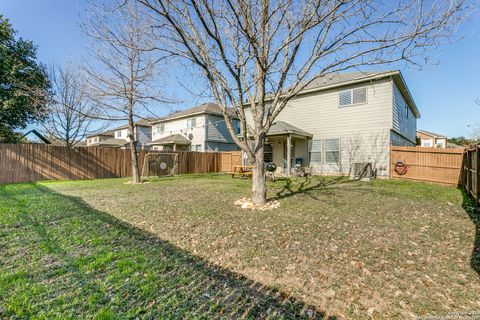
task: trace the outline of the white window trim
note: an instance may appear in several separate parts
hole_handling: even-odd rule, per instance
[[[192,128],[196,127],[196,118],[195,117],[193,118],[188,118],[187,121],[187,128]],[[192,126],[191,123],[191,122],[195,122]]]
[[[349,89],[342,90],[338,91],[337,97],[338,107],[341,108],[350,107],[359,105],[368,104],[368,87],[366,86],[362,87],[360,87]],[[365,88],[366,92],[366,98],[365,102],[355,103],[353,103],[353,90],[358,89],[362,89]],[[341,105],[340,102],[340,94],[346,91],[350,91],[351,99],[352,103],[347,105]]]
[[[322,152],[323,150],[322,158],[323,156],[322,160],[324,164],[333,165],[337,165],[341,163],[341,153],[342,145],[341,138],[324,138],[322,142]],[[339,149],[337,150],[326,150],[326,145],[325,140],[338,140],[338,145]],[[338,152],[338,162],[327,162],[326,159],[327,159],[326,154],[328,152]]]
[[[322,164],[324,159],[323,150],[323,139],[312,139],[312,143],[309,154],[309,162],[315,164]],[[313,145],[313,140],[320,141],[320,150],[318,151],[312,151]],[[319,153],[320,155],[320,161],[318,161],[312,162],[311,155],[313,153]]]

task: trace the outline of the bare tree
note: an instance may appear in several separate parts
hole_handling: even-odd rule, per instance
[[[96,106],[89,99],[84,90],[85,84],[80,67],[68,62],[64,67],[54,66],[50,73],[50,77],[53,87],[53,98],[48,108],[48,116],[42,124],[43,128],[47,135],[58,141],[60,141],[69,148],[73,147],[87,136],[101,130],[106,128],[88,115],[96,113]]]
[[[415,65],[421,65],[427,62],[428,49],[435,47],[454,34],[456,25],[464,18],[466,7],[463,0],[405,0],[382,1],[370,0],[230,0],[223,1],[207,0],[137,0],[152,11],[159,23],[167,25],[157,32],[165,37],[162,50],[189,62],[201,71],[217,103],[223,106],[224,117],[231,135],[255,166],[252,185],[252,201],[257,204],[266,202],[266,187],[264,173],[264,147],[266,134],[279,114],[298,93],[313,81],[327,74],[367,66],[384,66],[401,61]],[[227,113],[227,107],[233,108],[240,120],[243,136],[238,138]],[[247,110],[252,116],[252,125],[247,124]]]
[[[480,121],[477,121],[472,124],[471,124],[466,127],[469,127],[471,131],[470,134],[470,138],[475,141],[480,141]],[[474,101],[474,103],[480,106],[480,98],[476,98]]]
[[[132,168],[132,183],[140,183],[140,174],[138,162],[137,143],[135,132],[135,123],[137,119],[150,117],[154,114],[150,107],[166,101],[160,92],[157,66],[160,60],[158,53],[154,51],[156,43],[153,36],[151,24],[142,7],[133,1],[117,0],[99,4],[93,0],[89,6],[82,29],[90,38],[90,54],[93,59],[93,63],[87,64],[85,68],[88,88],[91,97],[99,107],[94,117],[98,119],[102,119],[115,121],[124,120],[128,121],[128,137]]]

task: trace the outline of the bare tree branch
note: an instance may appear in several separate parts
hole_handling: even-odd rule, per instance
[[[161,82],[159,77],[162,71],[158,67],[167,55],[156,50],[158,43],[162,41],[154,32],[153,22],[145,12],[144,8],[134,1],[126,0],[116,0],[100,3],[92,1],[89,6],[82,27],[83,32],[90,38],[90,53],[92,62],[86,63],[83,69],[86,75],[86,88],[90,98],[97,107],[94,114],[89,114],[91,118],[115,121],[122,120],[128,121],[128,139],[131,152],[132,172],[132,183],[140,183],[140,175],[138,164],[136,128],[135,124],[138,119],[152,118],[164,102],[170,102],[161,91],[160,86]]]
[[[265,201],[265,181],[263,175],[263,152],[266,134],[279,114],[306,86],[326,74],[364,67],[387,66],[402,61],[412,65],[421,66],[427,62],[430,50],[449,40],[469,9],[464,0],[393,0],[389,1],[365,0],[230,0],[223,1],[206,0],[136,0],[147,8],[162,28],[159,33],[163,41],[158,47],[160,51],[190,62],[199,69],[210,86],[212,95],[218,104],[223,106],[227,126],[236,144],[240,146],[254,165],[253,200],[260,203]],[[226,111],[231,107],[240,118],[243,137],[237,137]],[[247,113],[252,114],[252,121],[247,122]]]
[[[50,76],[53,86],[54,96],[48,108],[48,115],[42,124],[43,128],[47,135],[62,143],[69,148],[72,148],[87,136],[94,133],[105,129],[107,125],[100,125],[92,118],[88,115],[97,113],[97,106],[90,101],[84,90],[84,78],[79,67],[69,62],[63,67],[53,66]]]

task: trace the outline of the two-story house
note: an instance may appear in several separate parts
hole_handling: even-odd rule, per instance
[[[447,148],[447,137],[444,135],[427,131],[425,130],[418,130],[417,133],[417,144],[422,147],[446,148]]]
[[[383,71],[381,72],[353,72],[327,75],[312,82],[282,110],[267,135],[265,161],[272,161],[280,167],[292,168],[297,164],[309,165],[314,174],[351,174],[355,163],[370,163],[378,176],[389,176],[390,146],[415,146],[417,119],[421,116],[400,71]]]
[[[129,132],[128,125],[124,125],[119,127],[100,133],[93,135],[88,136],[86,141],[88,146],[114,147],[119,148],[129,148],[129,141],[130,141],[128,136]],[[147,145],[151,140],[151,126],[148,120],[138,120],[135,125],[135,135],[138,149],[143,149],[148,147]]]
[[[181,111],[175,112],[165,117],[157,119],[151,122],[152,128],[152,141],[148,144],[153,150],[198,151],[230,151],[239,149],[232,138],[225,123],[221,108],[217,105],[210,103],[206,103]],[[237,133],[239,132],[239,123],[238,119],[233,112],[230,112],[234,127]]]

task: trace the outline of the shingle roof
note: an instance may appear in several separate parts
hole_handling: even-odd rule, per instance
[[[86,137],[89,138],[99,136],[109,136],[113,137],[114,135],[114,130],[112,129],[113,130],[109,130],[102,132],[94,134],[92,134]]]
[[[128,124],[124,124],[126,125],[119,126],[103,132],[95,133],[97,134],[92,134],[86,137],[89,138],[99,136],[107,136],[114,137],[114,133],[115,131],[123,129],[128,128]],[[150,121],[154,120],[152,119],[154,118],[150,119],[141,119],[136,122],[135,123],[136,126],[140,126],[149,127],[151,126]]]
[[[268,136],[287,134],[297,134],[299,135],[311,137],[313,135],[297,127],[285,122],[281,121],[275,121],[277,122],[273,123],[268,132],[267,135]]]
[[[154,118],[149,118],[151,119],[141,119],[135,122],[135,126],[140,126],[149,127],[151,126],[151,122],[155,120]],[[124,125],[114,128],[111,130],[109,131],[114,131],[122,129],[128,128],[129,125],[127,124],[125,125]]]
[[[149,143],[146,144],[149,145],[163,145],[172,144],[183,145],[187,145],[191,144],[190,140],[189,140],[182,135],[180,134],[173,134],[153,141]]]
[[[388,70],[382,70],[384,71],[372,72],[356,72],[334,73],[328,74],[318,78],[314,80],[303,89],[308,90],[313,89],[320,88],[352,81],[358,81],[378,75],[391,73],[396,71]]]
[[[446,136],[441,134],[435,133],[429,131],[423,130],[418,130],[417,132],[425,134],[431,136],[435,138],[447,138]]]
[[[222,109],[219,105],[212,103],[205,103],[185,110],[179,111],[172,113],[167,116],[156,119],[150,122],[152,123],[156,123],[171,119],[185,117],[196,114],[200,114],[204,113],[208,114],[223,115]],[[232,109],[228,109],[229,115],[234,118],[238,118]]]
[[[95,143],[88,145],[91,146],[107,146],[120,147],[125,145],[129,142],[125,139],[109,138],[109,139]]]
[[[462,146],[457,144],[453,143],[447,141],[447,148],[466,148]]]

